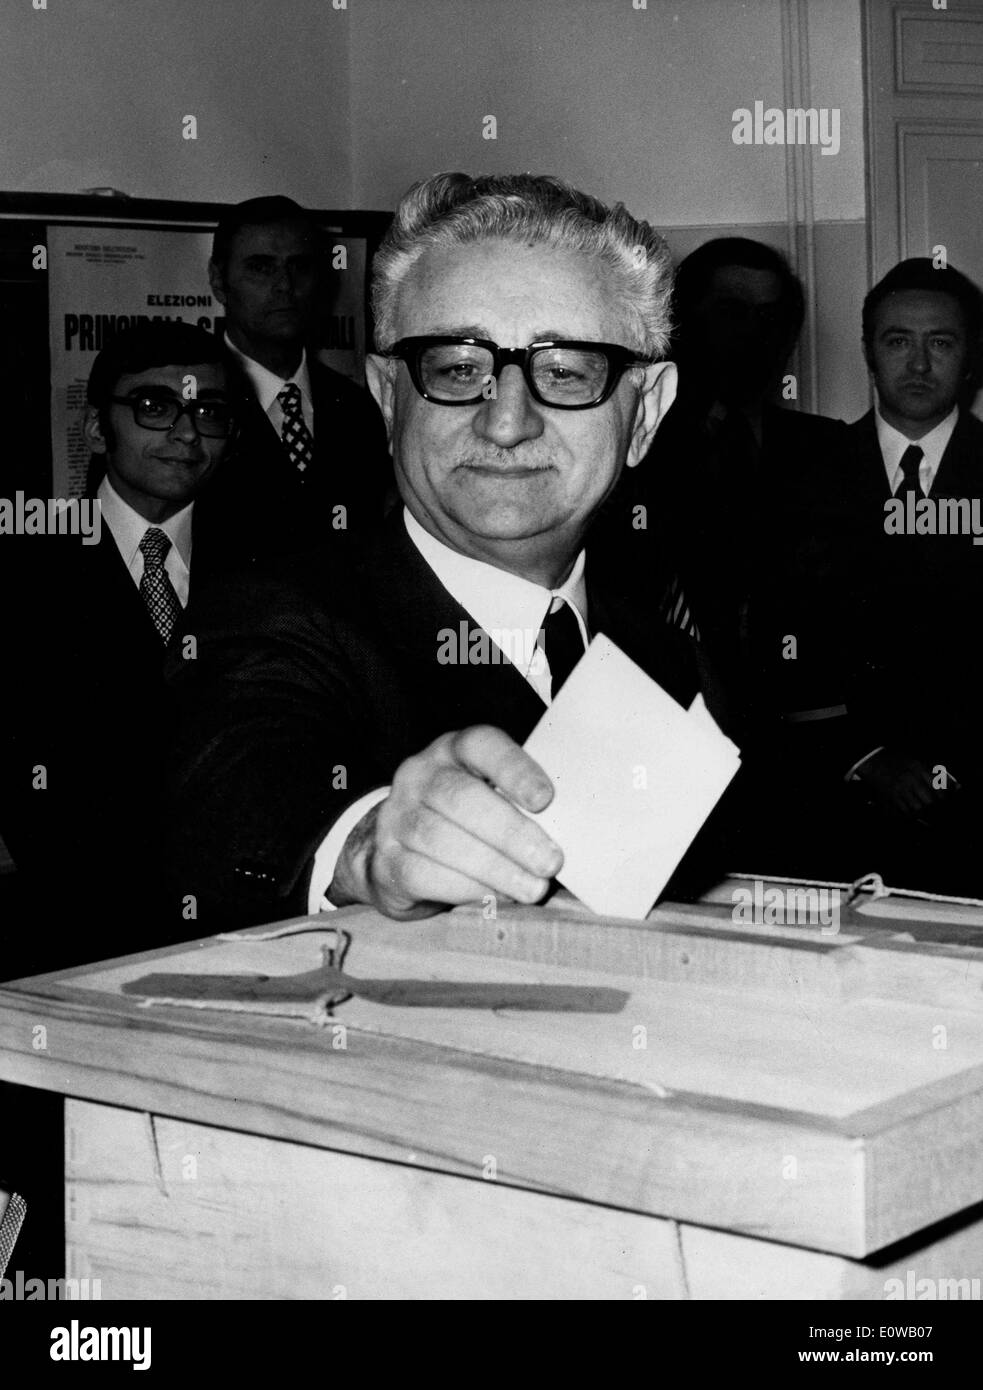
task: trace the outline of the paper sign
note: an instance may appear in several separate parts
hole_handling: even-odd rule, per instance
[[[565,853],[559,881],[597,914],[644,919],[740,765],[738,748],[720,732],[699,696],[688,711],[671,698],[606,636],[598,635],[524,745],[554,783],[555,798],[547,809],[535,817]]]

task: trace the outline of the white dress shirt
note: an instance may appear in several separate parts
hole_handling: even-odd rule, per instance
[[[257,401],[282,439],[284,418],[278,395],[286,385],[295,384],[300,387],[302,414],[309,433],[314,437],[314,414],[310,378],[306,354],[306,350],[302,351],[300,364],[292,376],[285,380],[248,356],[234,345],[226,332],[224,340],[227,347],[237,360],[251,383]]]
[[[447,592],[468,612],[480,629],[487,633],[547,705],[551,703],[551,675],[545,654],[536,641],[548,613],[566,601],[574,612],[586,647],[589,637],[586,620],[585,552],[581,550],[565,583],[553,590],[451,549],[424,529],[406,508],[403,521],[411,541]],[[308,912],[331,909],[324,896],[334,876],[336,864],[349,834],[369,810],[388,796],[390,788],[384,786],[364,795],[341,815],[316,851],[308,898]]]
[[[194,502],[190,503],[165,522],[153,523],[144,518],[119,496],[105,476],[96,491],[103,523],[107,525],[134,584],[139,588],[144,573],[144,557],[139,547],[147,530],[152,527],[163,530],[172,541],[163,566],[182,606],[187,606],[189,592],[192,545],[192,517]]]
[[[913,445],[922,449],[923,456],[919,464],[919,482],[924,495],[929,496],[943,455],[957,423],[960,408],[956,405],[948,416],[928,433],[918,440],[911,440],[882,418],[879,407],[875,412],[875,419],[878,441],[891,493],[895,494],[902,481],[901,459],[907,448]]]

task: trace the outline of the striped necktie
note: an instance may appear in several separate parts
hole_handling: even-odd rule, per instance
[[[178,597],[164,566],[164,561],[171,548],[171,541],[164,531],[156,527],[148,527],[138,547],[144,558],[144,570],[139,586],[139,590],[161,639],[165,646],[169,644],[182,609]]]
[[[304,420],[302,408],[302,396],[300,388],[296,383],[290,383],[279,392],[277,398],[283,412],[282,440],[294,465],[302,477],[313,459],[313,438]]]

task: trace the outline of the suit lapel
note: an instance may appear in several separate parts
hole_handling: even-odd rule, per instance
[[[855,459],[855,484],[860,504],[866,506],[875,505],[880,519],[883,514],[883,503],[891,496],[891,492],[877,434],[874,411],[872,410],[851,428],[855,431],[856,454]]]
[[[159,664],[163,654],[162,643],[138,588],[127,570],[115,541],[106,527],[106,533],[100,544],[92,548],[93,579],[99,611],[108,617],[113,614],[121,627],[125,627],[143,650],[143,654]],[[98,621],[94,613],[91,621]]]
[[[192,516],[192,547],[189,586],[189,603],[195,600],[200,591],[214,580],[244,565],[247,561],[248,549],[237,529],[219,505],[213,505],[211,496],[196,499]]]
[[[973,427],[971,418],[961,409],[957,422],[941,460],[931,490],[931,496],[962,497],[972,498],[983,495],[983,448],[977,440],[974,453]],[[983,437],[983,428],[979,432]]]
[[[630,590],[609,581],[601,583],[592,581],[588,564],[588,621],[591,637],[603,632],[670,695],[679,703],[688,706],[699,688],[695,665],[687,639],[667,625],[648,608],[640,604]]]
[[[401,509],[390,515],[367,554],[366,591],[374,596],[375,616],[387,642],[398,653],[402,666],[412,672],[411,680],[426,721],[443,731],[489,721],[489,710],[495,710],[494,722],[521,741],[543,714],[546,705],[520,673],[491,641],[472,640],[471,634],[483,631],[467,611],[444,588],[407,535]]]
[[[251,395],[248,410],[242,424],[243,432],[247,433],[247,452],[249,458],[255,460],[276,459],[278,465],[281,459],[285,467],[289,467],[289,459],[279,435],[272,422],[255,397]]]
[[[386,639],[399,654],[402,664],[414,671],[418,691],[429,691],[431,721],[440,730],[487,722],[493,709],[495,723],[522,741],[547,708],[530,684],[495,645],[472,637],[482,630],[466,610],[444,588],[407,535],[401,512],[391,515],[368,554],[369,573],[365,577],[365,588],[376,595],[377,618]],[[588,624],[592,635],[602,630],[675,699],[688,706],[700,685],[687,641],[640,610],[632,594],[612,583],[593,582],[588,568]]]

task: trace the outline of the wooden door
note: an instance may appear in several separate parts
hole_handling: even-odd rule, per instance
[[[947,260],[983,287],[983,0],[864,0],[868,215],[871,284],[876,282],[900,259],[934,254],[943,246]],[[983,414],[983,394],[976,401],[976,413]]]

